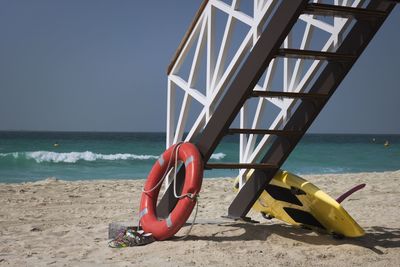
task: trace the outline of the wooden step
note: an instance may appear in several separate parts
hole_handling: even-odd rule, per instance
[[[206,163],[204,168],[207,170],[212,169],[275,169],[279,168],[279,166],[271,164],[261,163],[214,163]]]
[[[279,49],[277,55],[277,56],[291,58],[313,59],[314,60],[325,60],[334,61],[345,62],[354,60],[356,58],[354,55],[348,54],[343,54],[332,52],[325,52],[308,50],[292,49]]]
[[[291,98],[310,99],[325,99],[329,96],[325,94],[308,93],[290,92],[270,91],[253,91],[251,95],[251,97],[268,97],[273,98],[271,97],[286,98]]]
[[[287,136],[297,136],[303,134],[303,132],[302,131],[282,130],[259,129],[244,129],[236,128],[232,128],[228,130],[228,134],[253,134],[268,135]]]
[[[312,3],[307,6],[304,13],[307,14],[326,16],[345,17],[354,17],[359,19],[370,18],[376,18],[385,17],[387,13],[380,11],[367,9],[351,7],[326,4],[322,4]]]

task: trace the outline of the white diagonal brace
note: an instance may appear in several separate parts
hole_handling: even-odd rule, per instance
[[[204,106],[208,105],[207,104],[207,101],[206,96],[205,96],[197,90],[189,87],[188,83],[178,76],[176,75],[169,75],[169,79],[183,90]]]
[[[246,14],[240,11],[236,10],[231,6],[219,0],[210,0],[211,4],[220,10],[232,16],[238,20],[250,26],[251,28],[254,24],[254,19]]]

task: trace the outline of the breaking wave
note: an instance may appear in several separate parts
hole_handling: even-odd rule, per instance
[[[18,159],[33,160],[39,163],[45,162],[60,163],[75,163],[79,161],[87,161],[92,162],[98,160],[110,161],[123,160],[144,160],[157,159],[160,157],[157,155],[141,155],[125,153],[109,154],[104,154],[94,153],[90,151],[80,152],[68,152],[62,153],[47,151],[36,151],[32,152],[22,152],[4,153],[0,153],[0,158],[10,158]],[[216,153],[211,156],[212,159],[219,160],[227,156],[223,153]]]
[[[218,153],[212,154],[211,159],[218,160],[219,160],[223,159],[226,155],[226,154],[219,152],[221,153]]]

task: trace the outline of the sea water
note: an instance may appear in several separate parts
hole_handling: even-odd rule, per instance
[[[0,132],[0,182],[23,182],[40,180],[50,177],[67,180],[116,179],[144,179],[159,156],[165,149],[165,133],[84,133],[62,132]],[[400,135],[358,135],[308,134],[299,143],[282,168],[298,174],[314,174],[383,171],[400,170]],[[222,144],[218,146],[211,157],[211,161],[218,162],[238,162],[238,136],[226,137]],[[237,170],[213,170],[205,172],[205,177],[233,177],[237,176]],[[389,146],[384,146],[385,141],[389,141]]]

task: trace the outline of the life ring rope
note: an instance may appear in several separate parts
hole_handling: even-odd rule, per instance
[[[173,179],[174,193],[174,197],[178,199],[184,198],[185,197],[189,197],[190,199],[194,199],[198,193],[198,192],[193,193],[189,193],[182,195],[178,196],[177,194],[176,187],[176,181],[178,165],[178,157],[179,149],[183,143],[184,142],[181,142],[177,144],[175,148],[175,159],[174,174]],[[193,162],[194,159],[193,156],[191,156],[184,162],[185,168],[187,168],[189,164]],[[170,160],[172,158],[171,156]]]
[[[192,229],[196,219],[198,210],[198,200],[203,172],[203,167],[202,158],[196,147],[193,144],[181,142],[176,144],[161,155],[152,168],[145,186],[142,191],[142,195],[141,208],[138,215],[139,220],[138,227],[142,226],[145,231],[153,233],[154,237],[158,240],[163,240],[172,236],[180,229],[189,217],[195,205],[196,209],[191,227],[183,238],[187,237]],[[172,184],[174,197],[179,200],[177,204],[166,219],[161,220],[157,218],[155,206],[156,206],[157,198],[161,186],[173,166],[173,175]],[[176,181],[179,164],[183,164],[186,170],[185,177],[185,183],[183,187],[181,195],[177,194]],[[146,187],[151,185],[151,189]]]
[[[171,156],[168,162],[168,165],[162,177],[158,183],[152,188],[148,190],[145,190],[143,187],[142,192],[145,193],[149,193],[153,191],[159,187],[164,181],[169,171],[169,169],[172,159],[172,157]],[[165,161],[162,154],[160,156],[157,161],[160,166],[162,167]],[[182,142],[178,142],[180,143],[177,143],[174,149],[175,150]]]
[[[178,155],[180,146],[185,142],[180,142],[175,145],[173,153],[175,155],[175,159],[174,174],[173,179],[174,197],[178,199],[185,198],[183,197],[188,197],[192,199],[194,199],[198,194],[197,192],[193,194],[192,193],[188,193],[183,195],[178,196],[176,189],[176,181],[178,165]],[[170,170],[169,168],[171,164],[173,157],[170,157],[169,162],[168,160],[168,165],[162,177],[158,183],[152,188],[148,190],[142,189],[143,194],[144,193],[149,193],[157,189],[164,181],[167,175]],[[190,156],[184,163],[185,167],[187,167],[194,160],[193,156]],[[165,161],[162,154],[158,160],[158,162],[162,167],[165,162]]]

